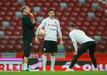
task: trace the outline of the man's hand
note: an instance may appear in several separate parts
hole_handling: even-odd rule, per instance
[[[77,55],[77,51],[76,52],[75,50],[74,55]]]
[[[28,14],[32,17],[33,17],[33,13],[29,12]]]
[[[61,38],[60,43],[62,46],[63,44],[63,42]]]
[[[37,37],[36,38],[35,36],[35,41],[38,45],[39,41]]]
[[[29,12],[31,13],[28,13],[31,19],[33,24],[35,24],[35,19],[33,13]]]

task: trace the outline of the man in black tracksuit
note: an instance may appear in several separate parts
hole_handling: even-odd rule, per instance
[[[28,57],[30,56],[31,49],[31,45],[32,39],[34,36],[34,28],[35,20],[32,13],[30,11],[32,10],[27,6],[23,6],[22,8],[22,12],[23,16],[22,19],[22,23],[23,37],[22,36],[23,44],[24,53],[23,66],[23,70],[27,70]]]

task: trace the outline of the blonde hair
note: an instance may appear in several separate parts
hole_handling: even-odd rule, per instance
[[[21,10],[23,14],[24,9],[29,6],[25,5],[21,7]]]

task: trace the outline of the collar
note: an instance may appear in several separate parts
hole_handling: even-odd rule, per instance
[[[48,17],[49,19],[54,20],[56,18],[54,17],[52,18]]]

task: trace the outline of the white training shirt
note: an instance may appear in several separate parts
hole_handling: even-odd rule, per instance
[[[59,36],[59,38],[62,38],[62,33],[60,28],[60,24],[58,20],[54,18],[53,19],[49,17],[45,19],[41,22],[41,23],[38,28],[44,28],[46,32],[44,40],[55,41],[57,41],[57,33]],[[37,28],[37,30],[38,30],[38,29]]]
[[[77,43],[81,44],[85,43],[89,41],[95,41],[93,39],[87,36],[84,32],[84,31],[77,29],[73,29],[69,34],[70,39],[71,39],[75,50],[77,51],[78,47],[77,48]]]

